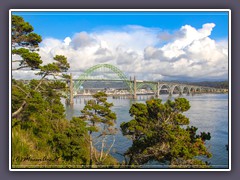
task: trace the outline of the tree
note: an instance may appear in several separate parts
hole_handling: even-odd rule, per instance
[[[19,55],[21,59],[12,62],[20,62],[19,67],[12,70],[18,70],[26,68],[36,71],[36,75],[40,76],[40,80],[32,79],[29,83],[25,83],[20,80],[16,80],[12,79],[12,141],[13,156],[12,157],[14,164],[28,164],[23,160],[30,156],[33,158],[42,160],[44,161],[34,162],[30,162],[31,167],[36,163],[36,165],[54,163],[55,165],[59,163],[62,165],[73,164],[87,164],[89,155],[88,144],[84,139],[87,135],[86,123],[79,118],[74,118],[70,121],[65,119],[65,110],[61,100],[63,93],[66,89],[66,83],[58,79],[70,79],[65,73],[70,67],[66,57],[62,55],[57,55],[53,58],[53,62],[48,64],[42,65],[43,62],[36,49],[41,41],[41,36],[34,33],[32,33],[33,27],[28,23],[24,21],[22,17],[16,16],[12,16],[12,53]],[[48,159],[55,160],[48,162],[43,159]]]
[[[82,111],[82,119],[83,119],[88,122],[89,139],[90,147],[90,167],[92,167],[93,161],[94,159],[96,164],[101,165],[108,156],[113,146],[115,141],[115,137],[113,136],[116,132],[115,126],[116,114],[109,109],[114,105],[112,103],[108,103],[107,101],[107,97],[106,93],[102,92],[99,92],[93,95],[93,99],[88,101],[86,105]],[[113,139],[111,145],[107,148],[107,142],[106,144],[107,138],[112,135]],[[94,145],[96,145],[101,142],[100,153],[97,153],[96,148],[95,150]],[[94,138],[93,136],[93,132],[97,132],[96,136]],[[104,151],[105,149],[108,149],[105,152]]]
[[[189,101],[184,98],[178,98],[173,101],[168,100],[163,104],[161,99],[153,99],[146,101],[146,104],[136,103],[131,106],[129,113],[133,118],[131,121],[122,123],[121,128],[123,135],[128,136],[132,139],[133,143],[131,147],[124,154],[128,160],[127,165],[142,165],[151,161],[157,161],[160,163],[168,164],[172,167],[207,167],[207,163],[203,162],[195,157],[202,156],[211,157],[211,155],[208,151],[205,145],[205,141],[211,139],[210,133],[201,132],[201,135],[196,135],[197,127],[190,127],[184,128],[184,126],[189,125],[189,119],[184,115],[182,113],[190,109]]]
[[[63,160],[71,163],[71,165],[75,164],[79,165],[87,165],[87,163],[89,155],[88,145],[86,141],[85,142],[85,137],[87,134],[86,122],[82,121],[80,118],[74,117],[73,117],[71,121],[64,121],[63,120],[59,127],[59,125],[58,121],[54,121],[54,133],[51,140],[49,141],[50,145],[51,146],[54,153],[55,158],[59,158],[63,159]]]
[[[34,28],[27,22],[25,22],[23,18],[19,16],[13,15],[12,18],[12,33],[11,37],[12,45],[12,54],[20,55],[21,59],[13,60],[12,59],[12,63],[19,63],[19,67],[11,70],[17,70],[25,68],[36,69],[38,69],[42,61],[40,57],[36,52],[39,44],[42,40],[41,36],[35,33],[33,33]]]
[[[27,46],[38,47],[38,45],[42,40],[41,36],[35,33],[33,33],[34,28],[27,22],[25,22],[23,18],[19,16],[15,15],[13,15],[12,18],[12,39],[12,44],[17,45],[23,46]]]
[[[40,70],[41,71],[35,74],[42,76],[40,77],[42,78],[38,81],[35,81],[35,85],[31,87],[32,89],[31,91],[26,94],[21,104],[12,114],[12,116],[13,118],[18,116],[22,111],[26,105],[27,104],[27,100],[31,95],[31,93],[35,91],[39,91],[41,85],[46,79],[44,78],[51,76],[49,77],[53,76],[56,79],[58,77],[66,78],[67,77],[64,73],[63,75],[62,73],[67,71],[70,66],[68,62],[66,57],[61,55],[56,55],[53,59],[57,62],[50,63],[46,65],[43,66],[39,66]],[[60,87],[64,88],[65,86],[61,83],[57,82],[54,84],[49,83],[48,85],[53,85],[54,86],[58,85],[58,89]],[[55,88],[57,87],[53,87],[53,89]],[[49,90],[51,91],[51,87]],[[17,85],[18,84],[14,85],[17,86]],[[49,87],[51,86],[47,86]]]
[[[32,97],[32,93],[40,92],[40,88],[46,90],[42,87],[40,87],[47,77],[52,76],[56,79],[57,75],[63,78],[70,78],[62,73],[68,70],[69,66],[70,67],[66,57],[62,55],[57,55],[53,58],[55,62],[47,64],[42,66],[43,61],[37,52],[32,52],[37,50],[38,44],[42,41],[41,36],[33,32],[34,28],[27,22],[25,22],[23,18],[19,16],[13,15],[12,18],[12,38],[11,36],[12,44],[12,54],[17,54],[22,58],[18,60],[14,60],[11,62],[19,62],[19,67],[11,70],[17,70],[25,68],[29,68],[32,70],[39,70],[36,74],[41,76],[41,79],[38,81],[34,81],[35,86],[26,86],[18,82],[13,80],[12,87],[13,85],[13,95],[12,97],[15,102],[12,115],[13,118],[17,117],[24,109],[30,97]],[[64,86],[63,83],[48,83],[48,85],[53,85],[52,89],[56,88],[56,85],[58,85],[58,88]],[[47,89],[51,91],[51,87]]]

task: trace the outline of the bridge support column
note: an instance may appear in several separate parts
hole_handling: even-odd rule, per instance
[[[137,92],[136,94],[137,88],[136,81],[136,77],[134,75],[134,97],[132,98],[137,99]]]
[[[169,96],[170,98],[173,94],[174,86],[172,84],[169,89]]]
[[[159,92],[160,94],[159,87],[159,82],[157,82],[156,94],[156,98],[159,98]]]
[[[73,96],[73,85],[72,72],[70,75],[70,104],[72,107],[74,103]]]

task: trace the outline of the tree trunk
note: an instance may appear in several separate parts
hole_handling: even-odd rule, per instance
[[[105,135],[102,141],[102,145],[101,149],[100,158],[99,157],[100,163],[102,161],[103,153],[105,145],[105,137],[106,139]]]
[[[17,110],[13,113],[12,114],[12,118],[18,117],[17,116],[24,108],[26,104],[26,101],[24,101],[18,110]]]
[[[92,136],[91,137],[92,132],[90,132],[90,168],[92,168],[92,163],[93,153],[93,149]]]
[[[110,152],[115,142],[115,136],[113,136],[113,141],[111,145],[106,153],[104,160],[106,159]]]

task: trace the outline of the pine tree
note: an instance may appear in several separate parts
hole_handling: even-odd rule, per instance
[[[62,73],[67,71],[70,66],[68,62],[66,57],[62,55],[57,55],[53,58],[54,62],[46,65],[42,65],[43,61],[42,61],[40,56],[37,52],[37,48],[39,44],[42,40],[41,36],[33,32],[34,28],[27,22],[25,22],[23,18],[19,16],[13,15],[12,18],[12,38],[11,36],[12,44],[12,53],[20,56],[20,60],[13,60],[12,63],[19,63],[19,67],[11,69],[14,70],[18,70],[27,68],[33,70],[39,70],[36,74],[41,76],[40,80],[34,82],[37,82],[35,86],[30,89],[18,82],[13,80],[13,99],[19,101],[13,105],[14,107],[12,110],[12,118],[18,117],[20,113],[24,110],[30,97],[32,97],[31,93],[34,91],[40,92],[41,86],[43,82],[45,82],[47,77],[55,77],[53,78],[59,77],[68,79],[70,77]],[[58,82],[59,88],[64,86]],[[52,85],[49,82],[48,85]],[[56,82],[53,86],[56,86]],[[17,97],[19,94],[20,98]],[[53,87],[53,89],[57,87]],[[21,98],[21,103],[20,101]]]
[[[133,118],[131,121],[122,123],[121,127],[123,135],[131,137],[133,144],[125,153],[126,159],[128,159],[127,165],[142,165],[151,161],[158,161],[159,163],[168,164],[172,167],[189,167],[193,168],[198,167],[205,168],[208,164],[196,158],[198,156],[202,156],[211,157],[211,155],[208,151],[205,145],[205,141],[211,139],[210,133],[201,132],[201,135],[196,135],[197,127],[188,127],[189,123],[189,119],[182,113],[190,109],[189,101],[184,98],[178,98],[173,101],[168,100],[163,104],[160,99],[153,99],[146,101],[146,104],[138,103],[132,105],[129,112]]]
[[[116,114],[109,109],[114,105],[112,103],[108,103],[107,101],[107,97],[106,93],[102,92],[99,92],[93,95],[93,99],[89,100],[83,110],[81,111],[83,115],[82,118],[88,122],[89,137],[90,151],[90,167],[92,167],[93,163],[93,159],[97,165],[102,165],[108,156],[113,146],[115,141],[115,137],[114,135],[116,132],[115,124],[116,118]],[[99,143],[101,144],[100,151],[101,152],[97,152],[94,146],[94,143],[96,143],[95,145]],[[111,144],[108,148],[107,146],[107,138],[110,137],[111,135],[113,139]],[[97,132],[97,136],[93,136],[93,132]],[[105,151],[103,150],[108,149]]]

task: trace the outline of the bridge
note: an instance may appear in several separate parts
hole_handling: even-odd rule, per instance
[[[70,90],[69,101],[70,105],[73,105],[73,97],[79,95],[80,90],[84,88],[83,87],[84,82],[89,81],[106,81],[117,82],[121,81],[122,82],[126,85],[129,96],[130,97],[134,99],[137,99],[137,95],[143,87],[144,88],[149,88],[154,93],[155,97],[159,98],[161,92],[164,90],[170,95],[171,95],[177,92],[180,96],[181,95],[185,93],[187,94],[196,93],[212,93],[221,92],[222,90],[210,87],[197,86],[186,84],[177,83],[160,81],[151,81],[137,80],[135,75],[133,79],[129,79],[121,70],[114,66],[109,64],[98,64],[88,69],[76,79],[73,79],[72,74],[70,74],[70,80],[69,84]],[[115,75],[115,77],[111,76],[105,78],[102,76],[108,74]]]

